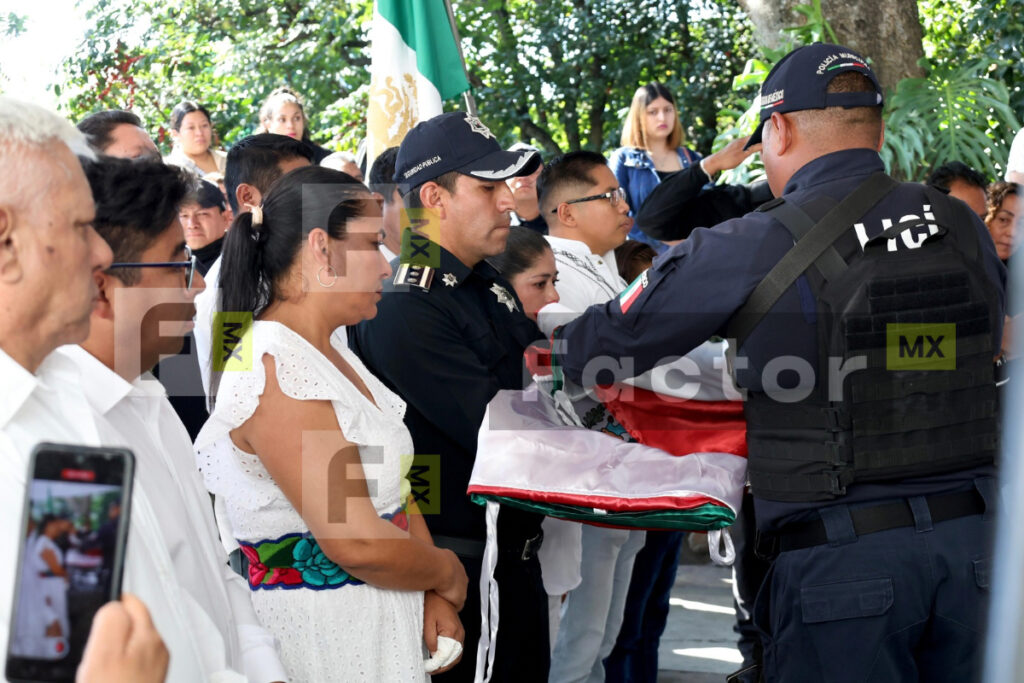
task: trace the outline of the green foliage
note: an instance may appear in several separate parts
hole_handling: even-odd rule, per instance
[[[365,30],[371,4],[257,0],[186,0],[182,4],[150,0],[95,0],[88,12],[89,29],[81,49],[65,64],[66,86],[56,93],[72,121],[103,108],[129,108],[136,111],[165,148],[171,147],[167,129],[171,110],[181,99],[194,99],[212,111],[216,130],[228,142],[249,133],[258,125],[257,114],[262,99],[277,85],[289,84],[305,96],[314,140],[353,150],[363,133],[360,121],[365,107],[365,88],[368,80]]]
[[[506,145],[518,139],[535,141],[550,153],[585,148],[604,152],[618,147],[621,125],[636,87],[654,81],[662,81],[676,94],[690,145],[706,151],[713,137],[717,109],[735,100],[730,90],[730,79],[752,51],[749,27],[742,13],[729,0],[606,0],[537,2],[533,0],[457,0],[453,5],[462,36],[474,91],[482,114]]]
[[[934,56],[923,63],[928,77],[901,80],[895,92],[888,94],[885,107],[886,137],[881,156],[894,177],[921,182],[933,168],[950,161],[962,161],[993,178],[1002,176],[1012,135],[1019,129],[1018,116],[1024,113],[1013,104],[1016,97],[1024,104],[1019,71],[1021,43],[1024,30],[1024,0],[981,0],[981,4],[927,0],[919,4],[924,18],[926,52]],[[753,99],[772,65],[793,47],[817,41],[837,41],[821,9],[820,0],[794,8],[805,18],[805,24],[787,29],[792,41],[778,51],[765,50],[765,60],[749,59],[742,73],[734,79],[733,88]],[[745,111],[723,109],[719,117],[719,134],[712,148],[716,151],[736,137],[751,133],[759,118],[755,104]],[[721,182],[743,184],[764,177],[759,157],[750,157],[736,169],[723,175]],[[978,39],[979,34],[988,36],[990,43]],[[1017,92],[1006,86],[1016,83]]]
[[[723,106],[740,104],[731,90],[731,79],[753,50],[745,15],[729,0],[454,0],[453,5],[481,115],[507,145],[519,139],[534,141],[552,152],[586,147],[604,151],[617,147],[621,122],[636,86],[655,80],[664,81],[677,95],[691,145],[706,151],[713,138],[717,111]],[[187,0],[181,5],[150,0],[94,0],[88,15],[91,27],[82,48],[66,65],[66,86],[57,93],[72,120],[104,107],[133,108],[168,148],[166,125],[172,108],[182,98],[192,98],[213,110],[215,127],[228,143],[254,130],[259,103],[272,88],[287,82],[305,96],[315,140],[352,150],[365,131],[364,119],[369,78],[367,40],[372,1],[362,0],[340,3],[257,0]],[[445,106],[462,107],[459,100]]]
[[[9,11],[6,15],[0,15],[0,37],[12,39],[17,37],[25,31],[26,25],[26,17]],[[3,65],[0,65],[0,93],[3,93],[3,82],[5,78],[4,74]]]
[[[962,161],[992,178],[1002,176],[1013,132],[1020,126],[1010,106],[1007,88],[1001,83],[984,75],[991,72],[992,62],[978,61],[955,67],[947,64],[930,68],[928,78],[903,79],[886,103],[887,133],[882,155],[894,176],[910,180],[923,180],[933,168],[949,161]]]
[[[1010,106],[1018,119],[1024,119],[1024,72],[1020,69],[1024,59],[1024,0],[919,0],[919,11],[925,30],[923,43],[926,57],[935,65],[955,65],[978,61],[986,63],[988,68],[985,74],[988,78],[1000,82],[1007,88]]]
[[[25,31],[26,25],[26,17],[13,12],[9,12],[5,15],[0,15],[0,36],[11,38],[17,37]]]

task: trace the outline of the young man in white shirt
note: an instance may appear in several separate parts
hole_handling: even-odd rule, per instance
[[[537,183],[541,211],[549,226],[548,238],[560,273],[556,286],[561,302],[548,305],[538,313],[538,324],[548,337],[554,327],[573,319],[591,305],[604,303],[616,297],[627,286],[619,274],[613,250],[624,242],[633,224],[624,192],[602,155],[580,150],[558,157],[547,164]],[[611,653],[619,630],[634,559],[644,544],[645,532],[581,525],[582,555],[579,585],[568,593],[553,653],[549,682],[604,681],[603,659]],[[566,537],[563,543],[542,546],[542,563],[547,554],[556,565],[568,560],[572,533],[580,525],[547,519],[544,526],[546,539],[555,534]],[[555,559],[552,552],[566,552],[567,558]]]
[[[90,312],[99,292],[92,278],[111,264],[111,250],[93,228],[94,207],[88,183],[76,155],[92,158],[84,136],[60,116],[30,104],[0,95],[0,301],[0,421],[0,540],[7,549],[17,548],[23,536],[22,515],[29,455],[39,441],[98,444],[96,431],[77,381],[67,385],[60,377],[70,364],[52,353],[59,345],[82,341],[89,332]],[[167,656],[140,603],[128,597],[123,608],[113,605],[96,618],[78,680],[84,683],[105,680],[160,681]],[[17,564],[11,556],[0,564],[0,646],[6,652]],[[123,648],[127,642],[134,652],[123,658],[110,651]],[[124,628],[132,628],[136,636],[125,639]],[[111,622],[128,615],[131,624]],[[144,677],[132,675],[141,671],[156,674]]]
[[[191,442],[160,383],[149,372],[161,357],[178,352],[192,323],[194,297],[204,284],[188,253],[178,211],[189,190],[189,181],[181,170],[158,162],[110,159],[86,166],[96,205],[95,227],[114,251],[114,263],[95,278],[99,291],[88,337],[78,346],[63,346],[57,353],[75,365],[102,444],[128,447],[136,454],[136,480],[124,580],[126,587],[146,601],[171,653],[168,681],[249,681],[267,683],[286,679],[272,636],[258,624],[246,583],[228,567],[226,554],[219,541],[208,496],[195,467]]]

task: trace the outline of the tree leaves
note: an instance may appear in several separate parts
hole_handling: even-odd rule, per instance
[[[1008,154],[1008,143],[1020,125],[1009,103],[1009,93],[1003,84],[986,76],[992,65],[991,60],[973,60],[959,67],[941,66],[933,67],[927,78],[904,79],[886,102],[886,140],[881,154],[894,175],[909,180],[923,180],[933,168],[951,161],[961,161],[992,178],[1002,176]]]

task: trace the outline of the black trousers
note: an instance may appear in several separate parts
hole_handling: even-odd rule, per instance
[[[499,595],[499,621],[493,673],[490,680],[494,683],[545,683],[548,679],[550,656],[547,595],[543,587],[540,565],[535,552],[523,560],[524,535],[510,531],[502,521],[502,514],[508,521],[512,516],[503,508],[499,520],[499,554],[495,574]],[[481,570],[481,557],[459,555],[469,577],[466,603],[459,615],[465,630],[464,652],[460,663],[450,671],[432,678],[437,683],[470,683],[474,680],[477,647],[480,635],[481,623],[479,583]]]

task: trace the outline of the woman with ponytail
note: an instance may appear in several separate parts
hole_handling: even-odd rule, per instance
[[[214,358],[223,360],[213,413],[195,442],[201,472],[247,562],[246,573],[255,609],[263,624],[277,636],[290,681],[425,681],[427,671],[447,669],[457,661],[463,631],[456,615],[466,596],[467,577],[455,553],[434,546],[422,515],[417,512],[407,479],[414,446],[403,421],[405,403],[371,374],[333,331],[374,316],[389,267],[378,249],[382,237],[380,208],[367,189],[342,172],[307,166],[281,177],[266,196],[263,205],[239,216],[226,238],[221,278],[223,327],[242,322],[241,340],[225,355],[219,348]],[[424,665],[424,651],[435,655]]]

